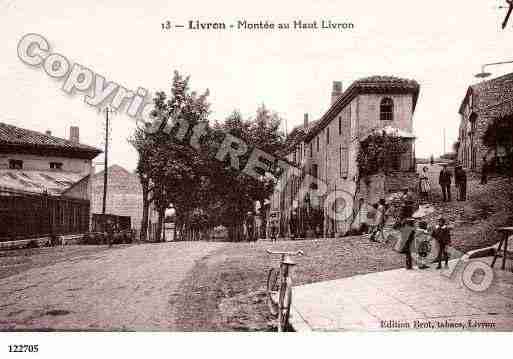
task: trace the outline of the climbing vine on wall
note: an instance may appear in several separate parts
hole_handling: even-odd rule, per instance
[[[409,147],[408,141],[400,137],[387,134],[384,132],[380,133],[373,133],[360,143],[359,151],[357,157],[357,162],[360,178],[367,178],[368,176],[380,173],[387,173],[393,169],[394,161],[396,161],[397,157],[408,151]]]

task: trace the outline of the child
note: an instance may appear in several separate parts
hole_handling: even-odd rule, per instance
[[[450,227],[446,225],[446,220],[442,216],[438,220],[438,224],[434,230],[432,234],[433,238],[438,242],[440,250],[438,258],[438,265],[436,269],[441,269],[442,260],[445,260],[445,268],[449,267],[448,266],[448,260],[449,256],[447,252],[447,246],[451,243]]]
[[[375,241],[374,238],[377,227],[376,219],[377,215],[378,203],[374,203],[372,206],[371,212],[370,210],[367,215],[369,225],[370,241]]]
[[[429,255],[430,249],[428,246],[428,243],[424,241],[419,244],[417,249],[419,257],[422,259],[424,259]],[[416,230],[415,235],[429,234],[427,230],[427,222],[423,221],[420,221],[418,225],[418,229]],[[420,269],[425,269],[429,268],[422,260],[418,267]]]

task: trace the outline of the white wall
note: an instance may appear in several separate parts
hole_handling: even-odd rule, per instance
[[[23,170],[39,170],[50,171],[50,162],[58,162],[62,163],[62,171],[77,173],[80,173],[86,175],[91,173],[92,160],[83,159],[77,159],[62,157],[46,156],[42,156],[27,154],[14,154],[16,153],[6,154],[0,154],[0,168],[5,169],[9,169],[9,161],[10,159],[23,161]]]

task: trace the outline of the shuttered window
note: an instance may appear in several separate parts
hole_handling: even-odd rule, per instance
[[[340,168],[340,177],[343,178],[347,178],[348,174],[349,160],[348,152],[348,148],[340,146],[340,157],[339,155],[340,162],[339,164]]]

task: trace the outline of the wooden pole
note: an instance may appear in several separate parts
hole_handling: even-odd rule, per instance
[[[107,171],[108,167],[108,152],[109,130],[109,113],[110,109],[108,107],[105,109],[106,119],[105,140],[104,161],[104,180],[103,193],[102,214],[105,215],[106,213],[106,199],[107,195],[108,177]]]

